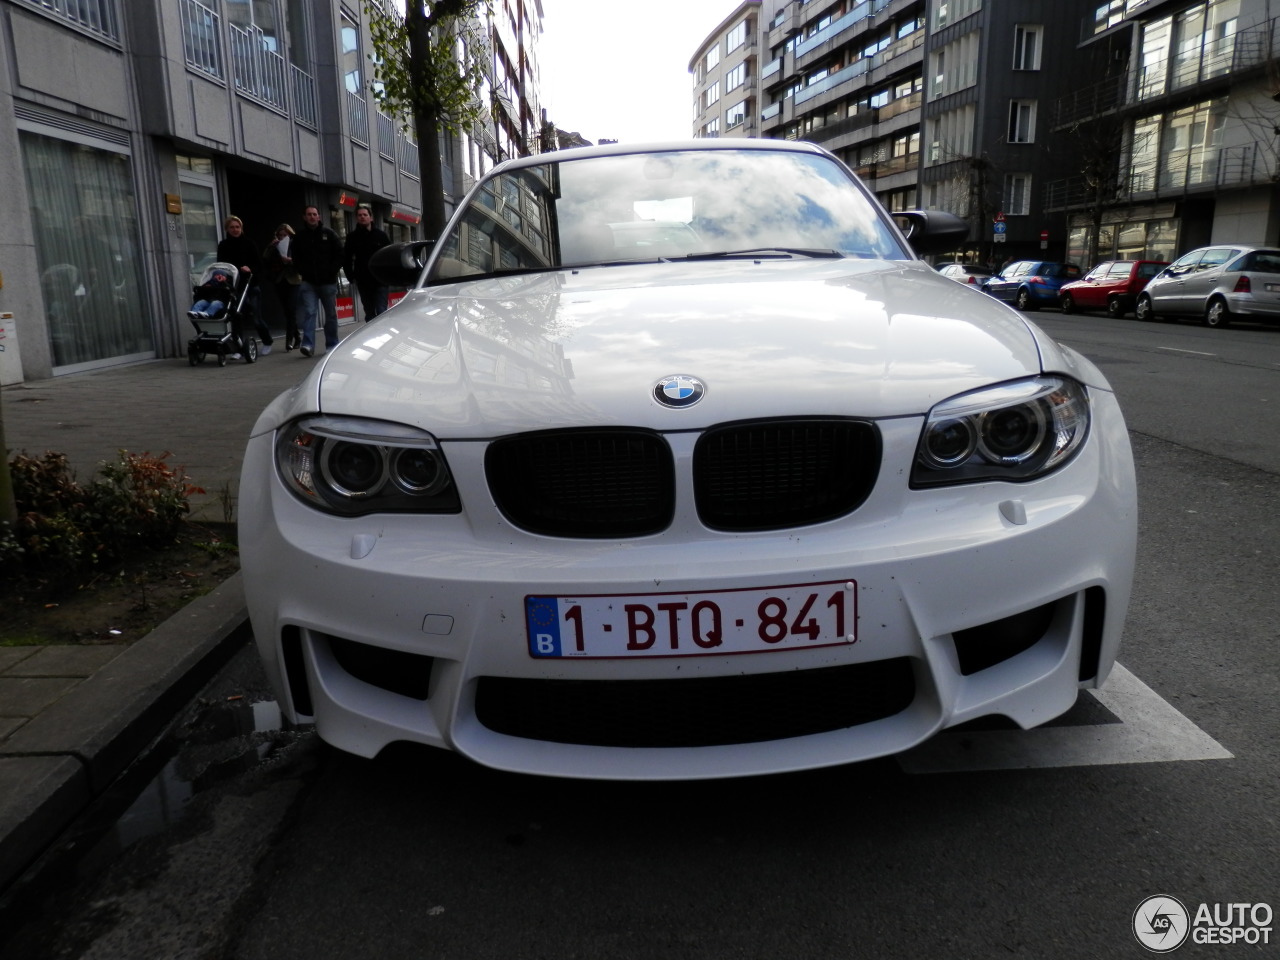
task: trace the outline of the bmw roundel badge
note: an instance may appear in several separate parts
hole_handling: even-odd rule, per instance
[[[685,375],[673,375],[660,379],[652,390],[656,400],[665,406],[676,408],[687,407],[697,403],[705,395],[706,387],[698,378]]]

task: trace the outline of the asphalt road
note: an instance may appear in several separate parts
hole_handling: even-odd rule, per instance
[[[1280,905],[1277,657],[1280,501],[1280,329],[1234,327],[1223,330],[1043,313],[1032,319],[1098,362],[1122,397],[1139,472],[1141,532],[1138,576],[1120,661],[1135,680],[1088,715],[1055,732],[1075,753],[1044,747],[1039,765],[1017,770],[984,761],[982,733],[955,740],[949,767],[925,774],[896,759],[796,775],[705,783],[619,784],[518,777],[476,767],[450,754],[406,747],[369,762],[335,752],[304,736],[236,731],[236,737],[201,736],[230,697],[266,697],[251,656],[239,657],[191,710],[187,762],[207,771],[212,749],[261,760],[192,794],[173,828],[135,844],[77,889],[60,890],[42,950],[64,957],[419,958],[699,958],[1142,957],[1131,926],[1139,903],[1156,894],[1174,895],[1191,909],[1236,903]],[[1186,942],[1177,957],[1276,956],[1275,937],[1270,944]],[[1107,736],[1132,729],[1136,754],[1116,754]],[[1182,731],[1167,759],[1141,753],[1153,743]],[[1219,748],[1177,754],[1190,742]]]

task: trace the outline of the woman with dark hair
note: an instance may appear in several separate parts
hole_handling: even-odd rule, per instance
[[[242,220],[236,216],[228,216],[224,221],[225,237],[219,242],[216,255],[218,261],[229,263],[237,267],[241,274],[240,283],[252,283],[261,266],[261,260],[256,247],[245,234]],[[258,291],[252,286],[245,302],[246,309],[251,314],[261,342],[259,353],[264,356],[271,352],[273,337],[258,308]],[[238,335],[242,336],[241,330],[237,330]]]
[[[282,223],[277,226],[273,240],[266,249],[263,256],[268,274],[274,285],[285,321],[286,339],[285,348],[287,352],[297,348],[301,343],[296,316],[296,294],[300,276],[293,266],[290,248],[295,232],[288,223]]]

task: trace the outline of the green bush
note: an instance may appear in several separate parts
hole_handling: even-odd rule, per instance
[[[103,565],[172,541],[190,509],[189,495],[204,492],[190,484],[187,476],[170,468],[164,461],[169,455],[135,454],[121,450],[117,461],[100,463],[99,477],[86,486],[78,484],[65,456],[51,451],[38,459],[19,453],[9,462],[18,517],[12,525],[0,523],[0,569],[7,578],[20,578],[72,590]]]

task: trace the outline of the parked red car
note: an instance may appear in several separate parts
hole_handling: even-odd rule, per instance
[[[1137,296],[1147,284],[1169,262],[1150,260],[1118,260],[1099,263],[1083,278],[1063,285],[1060,290],[1059,302],[1063,313],[1071,313],[1077,310],[1105,310],[1109,316],[1120,317],[1134,309]]]

